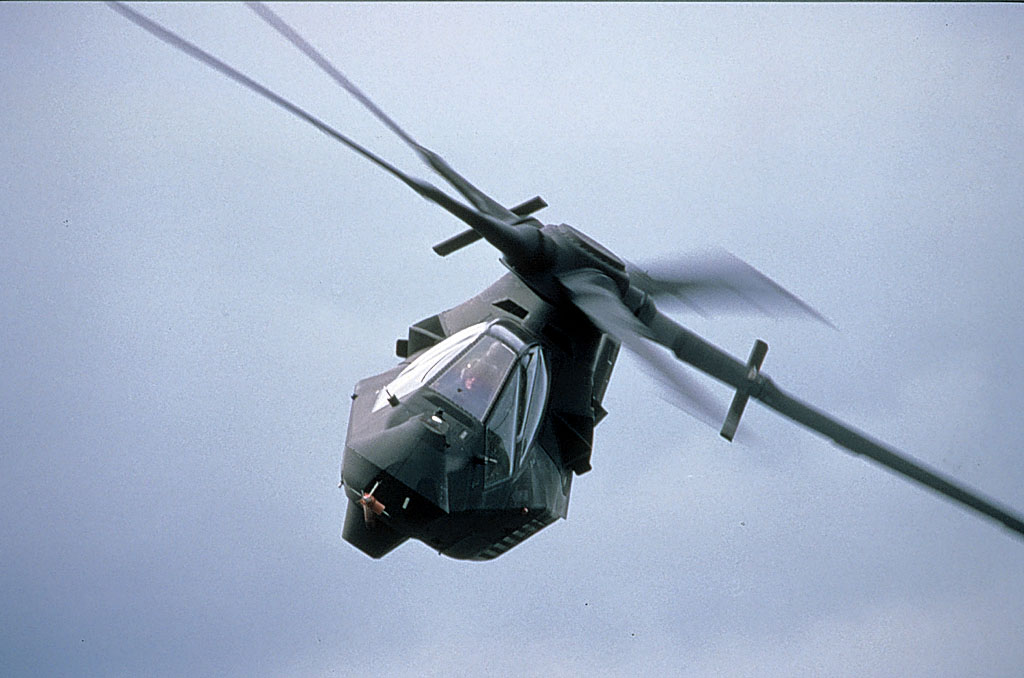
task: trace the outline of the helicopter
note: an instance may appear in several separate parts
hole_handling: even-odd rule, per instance
[[[404,172],[314,116],[124,4],[107,4],[158,38],[211,67],[341,142],[468,226],[466,230],[434,246],[434,252],[444,257],[482,239],[498,250],[508,273],[474,298],[412,324],[394,348],[400,363],[354,385],[339,483],[348,501],[342,537],[368,556],[379,559],[409,539],[418,539],[445,556],[467,560],[492,560],[567,514],[573,477],[590,471],[595,428],[607,414],[602,401],[622,346],[634,354],[673,392],[674,404],[703,420],[720,415],[708,396],[687,370],[694,367],[736,391],[719,433],[731,442],[750,398],[856,454],[864,457],[1024,535],[1024,521],[1018,514],[784,391],[761,370],[769,346],[757,339],[746,361],[731,356],[666,315],[657,304],[675,300],[705,308],[729,303],[728,294],[738,294],[760,308],[786,308],[826,322],[821,315],[755,269],[730,255],[657,267],[633,265],[568,224],[544,224],[533,215],[547,205],[539,196],[506,208],[461,176],[441,157],[412,138],[276,14],[260,3],[246,3],[255,13],[313,61],[402,140],[467,202],[461,202],[433,185]]]

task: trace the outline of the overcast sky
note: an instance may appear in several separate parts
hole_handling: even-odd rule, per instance
[[[671,407],[630,357],[621,359],[605,402],[610,415],[596,430],[592,472],[576,479],[568,517],[491,563],[444,559],[416,541],[375,562],[339,539],[346,499],[337,486],[351,388],[358,379],[394,365],[393,344],[411,323],[465,300],[505,271],[483,243],[441,260],[429,248],[462,226],[325,136],[151,37],[101,4],[1,4],[0,9],[0,217],[5,241],[0,276],[0,674],[19,676],[622,675],[1016,677],[1024,663],[1024,541],[752,404],[734,445]],[[792,319],[678,317],[710,340],[744,358],[758,336],[770,343],[764,369],[783,387],[1010,506],[1024,511],[1024,303],[1024,59],[1021,5],[346,5],[283,5],[278,11],[413,135],[506,205],[540,194],[552,205],[538,216],[572,224],[634,262],[719,245],[754,265],[822,311],[840,331]],[[140,8],[421,177],[417,158],[243,5],[146,5]],[[732,393],[712,383],[724,413]]]

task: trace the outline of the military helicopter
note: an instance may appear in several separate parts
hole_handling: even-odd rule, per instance
[[[566,515],[573,476],[589,472],[594,429],[607,413],[601,405],[621,346],[628,348],[674,391],[674,404],[703,420],[719,416],[710,398],[685,370],[688,364],[736,390],[719,434],[731,442],[750,397],[837,444],[992,519],[1024,537],[1024,519],[1011,511],[783,391],[761,369],[768,346],[758,339],[746,362],[733,357],[665,315],[655,304],[675,300],[709,309],[735,303],[737,294],[759,308],[795,311],[824,322],[821,315],[752,267],[727,254],[655,268],[634,266],[568,224],[545,225],[532,215],[547,205],[539,196],[507,209],[467,181],[434,152],[419,144],[276,14],[260,3],[246,3],[254,12],[312,60],[418,154],[420,158],[470,204],[464,204],[433,185],[410,176],[299,107],[125,5],[108,2],[113,9],[152,34],[285,109],[366,158],[470,227],[433,248],[444,257],[482,239],[498,249],[509,272],[470,300],[414,323],[395,347],[401,363],[355,384],[339,484],[349,498],[342,537],[371,557],[380,558],[410,538],[419,539],[442,554],[459,559],[489,561]]]

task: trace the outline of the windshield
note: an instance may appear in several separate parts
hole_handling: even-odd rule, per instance
[[[425,351],[408,365],[398,376],[380,391],[374,404],[373,412],[387,405],[389,396],[401,399],[417,389],[429,380],[486,329],[487,323],[479,323],[458,332]]]
[[[479,420],[483,419],[508,373],[516,356],[511,348],[493,337],[485,335],[462,356],[438,376],[431,388],[449,399]]]

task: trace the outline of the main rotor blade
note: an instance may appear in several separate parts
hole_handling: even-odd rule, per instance
[[[750,265],[724,250],[715,250],[670,261],[656,262],[648,265],[632,266],[629,270],[631,281],[660,302],[681,303],[704,315],[731,311],[748,312],[752,310],[769,315],[805,315],[834,327],[827,319],[810,306]]]
[[[214,56],[124,4],[120,2],[108,1],[107,5],[159,39],[216,70],[242,85],[309,123],[324,133],[347,146],[372,162],[408,184],[414,180],[386,161],[308,112],[253,80]]]
[[[752,380],[747,365],[676,323],[658,311],[647,325],[654,340],[669,348],[681,360],[692,365],[732,387],[746,391],[750,397],[760,400],[764,405],[811,430],[830,438],[839,446],[855,454],[864,456],[889,469],[1001,523],[1019,535],[1024,536],[1024,519],[1003,507],[906,455],[875,440],[863,433],[781,390],[766,376],[755,372]]]
[[[559,280],[569,293],[574,304],[602,331],[616,339],[636,355],[650,368],[654,377],[671,391],[670,402],[690,415],[714,428],[718,427],[717,421],[722,415],[723,409],[704,386],[680,369],[680,365],[667,354],[647,340],[652,337],[649,331],[623,304],[613,283],[604,275],[592,270],[580,270],[561,276]]]
[[[917,461],[892,449],[779,389],[770,380],[766,380],[760,393],[754,396],[767,406],[810,429],[822,434],[855,454],[863,455],[896,472],[930,488],[1004,524],[1007,528],[1024,536],[1024,520],[992,501],[968,489]]]
[[[245,2],[248,7],[308,57],[417,153],[421,159],[440,175],[467,200],[480,211],[502,221],[513,222],[521,218],[481,191],[452,169],[444,159],[420,144],[386,114],[368,97],[345,76],[339,71],[315,48],[273,11],[261,2]]]
[[[308,112],[260,84],[202,49],[120,2],[107,1],[107,5],[159,39],[218,71],[240,84],[309,123],[324,133],[347,146],[397,178],[426,199],[438,205],[477,231],[512,262],[529,261],[539,250],[540,235],[537,229],[513,225],[460,203],[430,183],[408,175]]]

